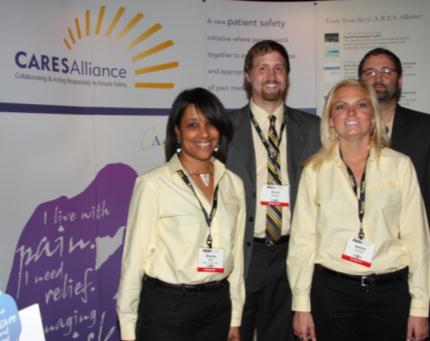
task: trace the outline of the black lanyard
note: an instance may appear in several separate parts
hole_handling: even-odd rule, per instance
[[[361,241],[362,240],[364,239],[365,235],[363,228],[363,220],[365,212],[365,180],[367,161],[364,169],[360,184],[359,192],[357,195],[357,184],[353,173],[351,169],[346,163],[344,160],[345,165],[351,181],[354,192],[357,197],[358,203],[358,216],[360,224],[360,228],[359,230],[358,237]]]
[[[196,198],[204,215],[208,228],[208,236],[206,242],[207,246],[212,249],[212,245],[211,224],[213,219],[216,213],[217,207],[217,205],[218,185],[217,184],[214,190],[212,207],[210,213],[208,214],[204,208],[193,186],[188,178],[182,170],[178,170],[178,172],[180,176],[184,182],[190,189]]]
[[[273,160],[278,156],[276,151],[272,149],[269,143],[265,137],[263,133],[261,128],[255,118],[251,111],[250,114],[251,121],[257,132],[261,140],[261,141],[265,147],[269,157]],[[279,152],[279,148],[281,141],[282,137],[284,128],[285,128],[285,114],[283,118],[283,123],[282,123],[280,132],[278,140],[277,149]]]

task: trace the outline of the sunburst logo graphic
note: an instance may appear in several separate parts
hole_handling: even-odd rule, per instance
[[[144,46],[146,40],[155,34],[162,28],[162,24],[156,23],[149,27],[139,33],[137,27],[144,17],[144,13],[137,13],[131,20],[121,27],[121,21],[126,10],[124,6],[119,7],[111,21],[105,20],[106,6],[102,5],[96,14],[87,9],[82,17],[76,17],[74,20],[74,25],[67,28],[67,32],[63,41],[67,49],[71,50],[78,44],[80,40],[93,36],[99,36],[112,37],[119,42],[125,39],[129,39],[126,49],[131,53],[131,63],[143,63],[147,57],[160,53],[174,45],[173,40],[166,40],[154,46],[148,47]],[[177,68],[179,64],[176,60],[171,62],[134,68],[134,74],[138,77],[143,77],[149,73],[160,72],[172,69]],[[172,89],[176,85],[172,82],[152,82],[136,81],[133,87],[138,88]]]

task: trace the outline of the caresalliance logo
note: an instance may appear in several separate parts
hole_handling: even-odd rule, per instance
[[[46,54],[39,54],[21,50],[15,54],[15,65],[28,72],[15,73],[16,78],[77,85],[100,86],[128,87],[128,84],[136,89],[157,89],[166,90],[174,88],[175,84],[173,80],[166,81],[166,76],[159,77],[163,80],[157,80],[157,72],[164,72],[180,67],[178,61],[173,60],[165,60],[169,48],[175,45],[173,40],[160,41],[155,38],[162,28],[161,23],[155,23],[151,25],[145,25],[143,20],[144,14],[140,12],[127,16],[126,7],[122,6],[111,11],[104,4],[94,11],[85,10],[81,16],[74,17],[73,24],[66,28],[62,42],[65,50],[69,55],[79,48],[79,44],[83,44],[86,39],[112,39],[113,43],[118,43],[129,60],[126,61],[127,66],[114,66],[114,59],[106,61],[109,56],[103,55],[104,63],[97,62],[94,58],[72,58],[64,56],[54,56]],[[154,58],[158,54],[166,61],[162,63],[153,63]],[[30,74],[29,71],[37,71],[38,75]]]

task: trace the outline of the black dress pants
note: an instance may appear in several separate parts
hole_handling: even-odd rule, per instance
[[[242,316],[241,333],[241,341],[252,341],[256,332],[258,341],[289,341],[294,339],[292,331],[291,292],[286,273],[286,260],[288,247],[288,243],[268,246],[263,243],[254,243],[249,271],[245,282],[246,292],[246,299]]]
[[[185,289],[171,288],[159,285],[155,280],[145,278],[143,282],[138,311],[138,320],[136,326],[136,341],[226,341],[229,333],[231,316],[231,305],[228,280],[218,287],[205,290],[198,290],[194,291]]]
[[[321,270],[317,265],[314,272],[311,294],[311,308],[316,330],[316,336],[319,341],[397,341],[405,341],[406,337],[410,303],[410,297],[406,275],[404,279],[384,284],[372,286],[362,286],[360,282],[334,276]]]

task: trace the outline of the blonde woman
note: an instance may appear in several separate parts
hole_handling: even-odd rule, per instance
[[[288,275],[292,289],[294,317],[293,326],[296,335],[303,340],[402,340],[424,340],[428,334],[429,270],[429,235],[426,215],[414,168],[408,157],[388,148],[382,129],[381,119],[374,90],[366,82],[354,80],[344,80],[334,86],[327,98],[321,122],[322,149],[307,162],[302,175],[293,220],[288,261]]]

